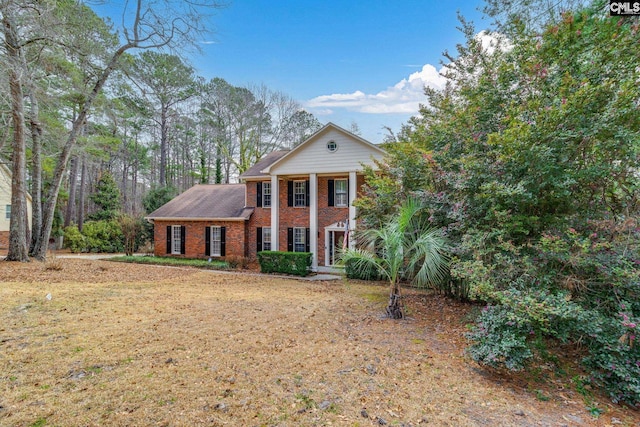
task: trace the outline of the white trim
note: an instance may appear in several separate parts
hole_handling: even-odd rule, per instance
[[[345,229],[344,222],[336,222],[324,228],[325,238],[325,248],[324,246],[325,254],[325,262],[324,266],[329,267],[336,266],[331,264],[330,263],[330,253],[331,249],[329,244],[330,240],[330,233],[340,232],[344,233]]]
[[[272,193],[271,210],[271,237],[272,251],[279,251],[279,207],[280,203],[279,198],[279,184],[278,175],[272,175],[271,178],[271,189]]]
[[[222,243],[222,233],[221,231],[222,227],[220,226],[210,226],[210,245],[209,250],[210,256],[216,257],[220,257],[221,255]],[[214,253],[213,248],[214,242],[219,242],[218,249],[217,253]],[[220,239],[214,240],[214,233],[217,229],[219,238]]]
[[[305,252],[307,244],[306,237],[306,233],[307,227],[293,227],[293,239],[292,246],[293,252]],[[302,250],[298,251],[296,245],[303,245]],[[301,237],[300,241],[296,241],[296,237]]]
[[[317,189],[318,185],[317,180],[317,176],[314,172],[309,175],[309,182],[310,212],[309,226],[310,230],[309,245],[312,256],[312,265],[311,267],[312,271],[317,271],[318,263],[318,214]]]
[[[264,251],[271,251],[272,249],[272,239],[273,233],[272,235],[271,227],[261,227],[262,233],[261,239],[262,241],[262,245],[261,250]],[[266,230],[269,230],[269,249],[265,249],[265,234]]]
[[[350,237],[348,241],[348,249],[354,249],[355,247],[353,244],[354,239],[353,238],[354,234],[353,232],[356,228],[356,207],[353,205],[357,195],[357,175],[355,171],[351,171],[349,174],[349,228],[350,232],[349,233]]]
[[[334,200],[334,207],[348,207],[351,201],[350,201],[348,196],[349,194],[349,178],[334,178],[334,195],[333,193]],[[338,203],[338,182],[343,182],[346,184],[344,189],[344,193],[339,193],[347,196],[345,201],[342,205]]]
[[[182,246],[181,242],[183,237],[182,234],[182,225],[171,225],[171,255],[178,255],[182,254],[181,247]],[[179,235],[176,240],[176,234]],[[175,233],[177,229],[178,233]],[[177,251],[175,250],[177,245]]]
[[[262,194],[261,196],[262,204],[262,208],[269,209],[271,208],[272,200],[272,193],[271,182],[269,181],[263,181],[261,187]],[[267,187],[265,186],[268,185],[269,191],[269,195],[268,193],[269,199],[269,206],[265,206],[266,195],[265,191]]]
[[[298,208],[302,208],[307,207],[306,200],[309,189],[306,186],[306,179],[304,180],[293,180],[293,206],[291,207]],[[303,197],[302,204],[298,204],[298,197],[296,197],[302,195]],[[300,189],[300,183],[303,190],[303,192],[299,194],[298,190]]]

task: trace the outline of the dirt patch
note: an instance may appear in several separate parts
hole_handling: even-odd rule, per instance
[[[249,275],[71,259],[63,259],[59,270],[50,270],[44,263],[0,263],[0,421],[0,425],[139,426],[366,426],[370,425],[439,426],[561,426],[640,425],[638,413],[600,401],[599,407],[606,412],[597,419],[592,418],[580,396],[571,389],[569,381],[532,384],[519,377],[502,377],[480,369],[463,354],[465,319],[472,307],[414,290],[406,291],[409,320],[391,321],[382,318],[387,292],[384,286],[354,281],[314,282]]]

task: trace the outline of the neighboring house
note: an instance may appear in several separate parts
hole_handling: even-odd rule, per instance
[[[363,165],[372,165],[384,156],[384,150],[333,124],[329,123],[300,145],[290,151],[278,151],[270,153],[240,176],[242,184],[196,185],[146,217],[155,224],[155,255],[160,256],[181,256],[190,258],[209,257],[246,257],[254,260],[258,251],[268,250],[309,252],[313,254],[313,267],[334,265],[338,251],[344,244],[345,235],[356,228],[356,210],[353,203],[364,181],[362,173]]]
[[[0,248],[8,248],[11,211],[11,198],[12,176],[11,170],[4,164],[0,164]],[[31,196],[27,194],[28,226],[30,231],[31,227],[32,213],[31,209],[32,203]]]

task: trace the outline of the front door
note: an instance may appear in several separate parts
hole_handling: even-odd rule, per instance
[[[328,236],[328,256],[326,266],[334,266],[339,259],[340,252],[343,248],[344,238],[344,230],[327,230]]]

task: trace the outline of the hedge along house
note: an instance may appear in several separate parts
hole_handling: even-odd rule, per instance
[[[258,252],[268,250],[312,252],[313,271],[319,266],[333,266],[340,248],[354,243],[347,236],[356,228],[356,210],[353,204],[364,181],[363,165],[375,166],[374,160],[382,160],[384,150],[330,122],[293,150],[272,152],[240,176],[241,184],[209,185],[196,185],[149,215],[147,219],[154,222],[155,255],[159,256],[210,257],[244,257],[255,259]]]

